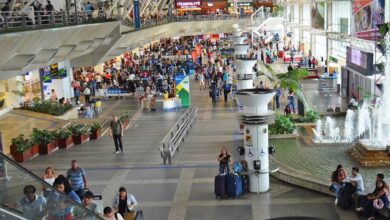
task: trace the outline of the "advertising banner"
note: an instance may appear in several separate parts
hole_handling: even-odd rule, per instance
[[[325,19],[325,2],[318,2],[316,3],[312,3],[311,12],[311,24],[312,28],[320,29],[324,29]]]
[[[352,35],[358,38],[369,40],[377,40],[381,37],[378,31],[378,25],[383,24],[384,22],[384,16],[385,0],[354,0],[352,3],[352,10],[353,14],[352,19]]]
[[[200,9],[201,7],[201,0],[176,0],[175,3],[176,10],[177,9]]]
[[[141,22],[140,11],[140,7],[139,0],[134,0],[134,4],[133,6],[134,10],[134,14],[135,28],[141,28]]]
[[[179,95],[183,107],[190,107],[190,84],[189,76],[183,75],[177,75],[175,76],[176,90],[176,94]]]

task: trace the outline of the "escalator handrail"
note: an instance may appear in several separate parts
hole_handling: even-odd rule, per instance
[[[1,152],[0,153],[0,160],[1,158],[5,160],[10,164],[14,166],[18,169],[25,173],[41,184],[59,194],[63,197],[67,199],[69,201],[71,201],[71,203],[79,208],[81,208],[84,212],[88,213],[90,217],[94,216],[97,219],[103,220],[100,216],[91,211],[92,210],[87,209],[80,204],[75,201],[68,196],[68,195],[64,193],[59,191],[53,186],[49,184],[38,176],[36,175],[32,172],[19,164],[10,158],[6,155]]]

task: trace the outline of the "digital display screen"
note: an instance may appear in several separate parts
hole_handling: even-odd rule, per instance
[[[176,0],[175,3],[176,9],[195,9],[199,8],[200,10],[201,6],[201,0]]]
[[[347,47],[347,66],[365,75],[369,75],[373,73],[373,54],[359,50],[355,48],[349,47]]]

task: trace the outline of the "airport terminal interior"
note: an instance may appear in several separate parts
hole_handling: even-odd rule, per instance
[[[237,220],[369,220],[390,218],[390,121],[390,106],[390,0],[109,0],[0,0],[0,220]]]

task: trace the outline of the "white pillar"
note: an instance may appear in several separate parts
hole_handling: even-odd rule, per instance
[[[241,104],[245,106],[244,111],[240,117],[241,122],[245,124],[245,133],[244,137],[245,151],[245,160],[247,161],[248,165],[250,192],[267,192],[269,189],[269,159],[268,144],[269,146],[268,137],[268,124],[273,122],[274,118],[274,114],[273,111],[268,110],[268,104],[276,93],[272,90],[256,89],[250,89],[252,90],[240,91],[236,94]],[[259,170],[254,170],[254,161],[260,161],[261,166]]]

